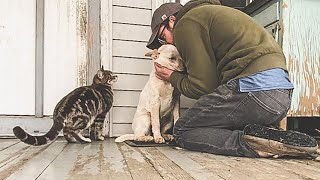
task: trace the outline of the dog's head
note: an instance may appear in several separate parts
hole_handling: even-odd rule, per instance
[[[183,71],[184,69],[184,67],[181,56],[179,54],[175,46],[169,44],[167,45],[162,45],[159,49],[155,49],[152,51],[146,53],[145,56],[149,56],[150,57],[156,62],[165,67],[169,69],[179,71]]]

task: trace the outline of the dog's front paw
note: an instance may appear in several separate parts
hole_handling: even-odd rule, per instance
[[[154,137],[155,144],[156,143],[165,143],[165,139],[163,137],[159,136],[160,137]]]
[[[165,141],[169,141],[170,142],[174,140],[174,139],[173,135],[169,134],[162,134],[162,135],[165,140]]]

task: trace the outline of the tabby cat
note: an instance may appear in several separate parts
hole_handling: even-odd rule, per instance
[[[91,139],[96,140],[104,140],[104,122],[106,114],[109,112],[113,102],[113,94],[111,86],[117,79],[117,76],[112,74],[109,70],[104,70],[102,65],[102,67],[93,78],[93,84],[89,86],[84,86],[77,88],[61,99],[55,107],[53,115],[53,125],[49,131],[45,135],[39,136],[33,136],[25,132],[22,128],[18,126],[13,129],[15,136],[27,144],[38,146],[47,144],[56,139],[60,131],[63,130],[64,137],[67,141],[72,143],[78,141],[82,143],[87,143],[91,142]],[[82,136],[81,132],[90,127],[90,139]]]

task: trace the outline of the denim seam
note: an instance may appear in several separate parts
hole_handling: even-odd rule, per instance
[[[258,106],[259,106],[265,110],[273,114],[276,114],[277,115],[281,113],[281,112],[275,110],[271,108],[263,102],[257,97],[252,93],[250,93],[250,96],[254,97],[251,99],[256,102]],[[261,92],[263,92],[262,90]],[[269,95],[268,97],[270,97]]]
[[[269,94],[264,92],[265,91],[261,91],[262,93],[266,95],[273,100],[278,103],[281,107],[286,109],[286,107],[282,104],[280,103],[282,102],[280,102],[275,98]],[[287,95],[289,95],[288,93]]]
[[[233,117],[231,114],[235,113],[233,112],[236,111],[238,108],[242,103],[242,102],[246,101],[244,100],[248,98],[248,93],[247,96],[244,97],[236,106],[227,116],[228,117]],[[235,123],[234,120],[233,122]],[[233,120],[233,119],[232,118],[232,120]]]

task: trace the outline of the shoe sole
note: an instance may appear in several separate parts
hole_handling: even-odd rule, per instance
[[[277,155],[279,157],[287,155],[288,156],[295,156],[306,157],[315,158],[318,156],[317,151],[318,146],[312,147],[301,147],[293,146],[281,143],[281,142],[270,140],[249,135],[243,135],[243,138],[247,144],[257,152],[264,152],[268,154],[271,154],[271,156]],[[271,157],[270,156],[265,156],[267,157]]]
[[[279,130],[267,127],[254,124],[252,125],[247,125],[244,130],[244,135],[248,135],[265,139],[270,140],[276,141],[286,145],[286,147],[292,147],[296,148],[311,147],[316,148],[318,147],[317,142],[314,138],[306,134],[295,131],[289,131]]]

